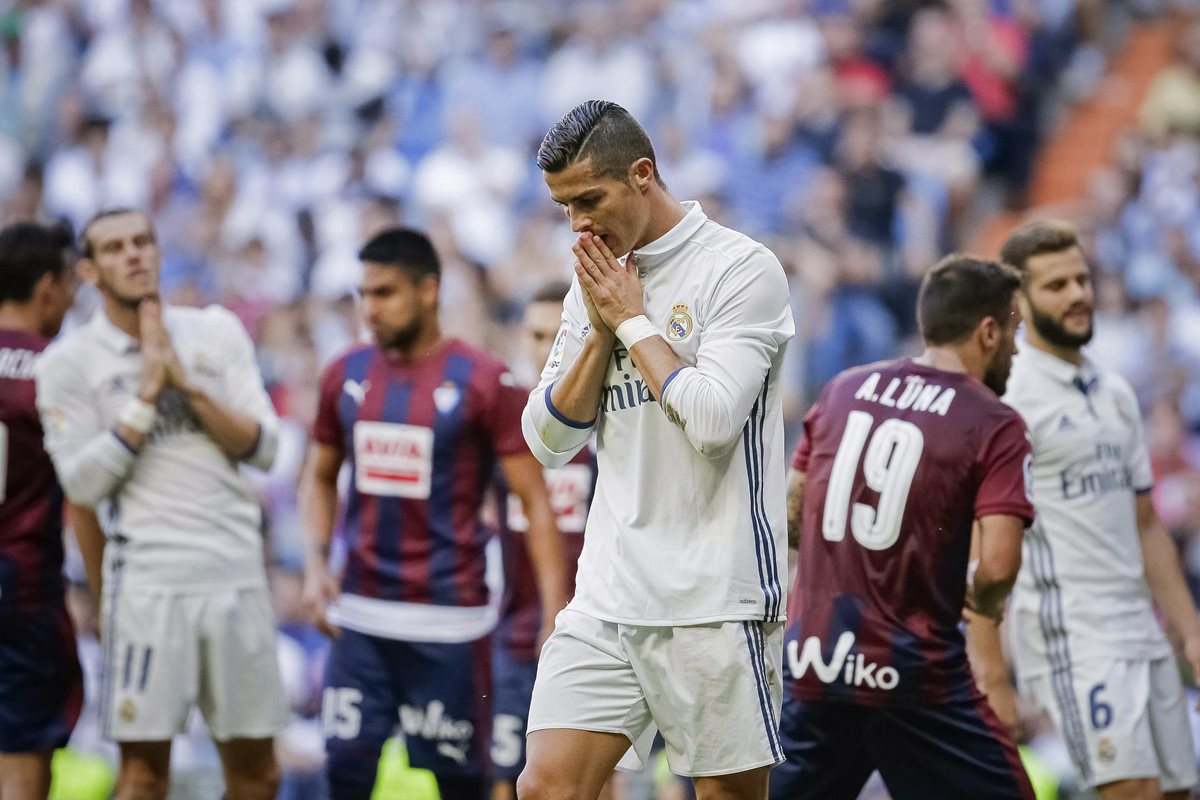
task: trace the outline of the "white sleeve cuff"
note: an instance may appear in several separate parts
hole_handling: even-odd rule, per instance
[[[544,466],[554,468],[564,465],[589,441],[596,420],[581,422],[568,418],[554,407],[551,396],[554,383],[549,383],[543,392],[536,390],[531,395],[522,416],[522,431],[531,451]]]

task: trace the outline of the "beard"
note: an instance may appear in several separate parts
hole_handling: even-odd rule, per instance
[[[1011,369],[1011,357],[1003,364],[993,364],[988,367],[983,377],[983,383],[999,397],[1002,397],[1006,391],[1007,381],[1009,377]]]
[[[1041,337],[1051,344],[1059,347],[1072,348],[1079,348],[1089,343],[1093,335],[1093,327],[1091,314],[1089,312],[1089,322],[1086,331],[1082,333],[1074,333],[1066,329],[1061,322],[1042,312],[1030,303],[1031,317],[1028,321]]]
[[[422,327],[420,320],[416,320],[406,326],[379,332],[377,336],[377,343],[383,350],[398,350],[406,352],[415,344],[420,335]]]

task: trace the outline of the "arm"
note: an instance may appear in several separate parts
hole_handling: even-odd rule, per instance
[[[106,537],[93,508],[67,503],[68,518],[84,563],[86,578],[91,595],[97,609],[101,608],[101,602],[103,585],[102,568]]]
[[[510,488],[519,498],[528,520],[528,529],[525,540],[536,578],[543,619],[539,642],[543,642],[553,629],[555,615],[566,603],[566,581],[564,548],[561,534],[557,527],[541,465],[530,454],[517,454],[502,458],[500,463]]]
[[[262,450],[260,432],[262,428],[258,420],[224,405],[194,385],[188,385],[184,390],[190,406],[196,414],[208,435],[232,461],[246,461],[268,470],[273,460],[274,452],[267,459],[255,458]]]
[[[530,394],[521,417],[521,427],[526,443],[539,462],[551,469],[566,464],[589,440],[599,412],[601,387],[612,355],[615,338],[605,324],[591,321],[592,307],[586,295],[574,287],[564,300],[562,323],[551,353],[544,367],[538,384]]]
[[[1200,679],[1200,622],[1184,577],[1175,546],[1164,524],[1156,513],[1150,493],[1145,492],[1137,495],[1137,520],[1147,585],[1155,602],[1164,614],[1168,630],[1180,644],[1195,676]]]
[[[967,604],[969,609],[998,623],[1003,614],[1004,604],[1016,580],[1021,564],[1021,547],[1026,520],[1019,517],[1001,514],[994,514],[978,519],[979,543],[978,559],[972,562],[973,571],[968,578]]]
[[[329,571],[328,558],[333,535],[338,503],[337,480],[344,456],[340,448],[315,442],[309,446],[305,466],[302,473],[299,499],[305,526],[305,557],[304,602],[316,626],[329,637],[336,637],[338,632],[326,618],[326,607],[338,598],[339,590],[336,578]]]
[[[278,443],[278,421],[264,386],[254,355],[253,345],[241,324],[233,314],[220,307],[212,307],[207,312],[219,325],[228,359],[228,367],[224,377],[223,400],[216,399],[189,380],[170,344],[165,327],[159,318],[150,330],[143,321],[143,338],[160,335],[167,357],[169,379],[181,388],[208,435],[232,461],[244,461],[259,469],[268,470],[273,463]]]
[[[1017,726],[1019,719],[1016,695],[1003,649],[999,622],[965,608],[963,616],[966,623],[965,631],[968,656],[977,687],[986,697],[1002,723],[1011,731]],[[970,559],[973,564],[980,558],[981,528],[978,522],[973,530]]]
[[[72,363],[64,352],[45,355],[36,364],[37,403],[45,435],[45,443],[66,496],[76,505],[92,508],[117,491],[133,469],[144,435],[120,423],[112,429],[106,429],[88,389],[80,367]]]
[[[697,452],[711,459],[725,455],[736,443],[763,386],[775,355],[794,334],[786,275],[776,259],[766,250],[753,250],[746,258],[729,266],[714,293],[695,367],[683,364],[660,334],[642,336],[635,328],[621,335],[642,375],[669,420],[679,427]],[[642,330],[647,333],[641,284],[636,271],[619,264],[601,240],[586,234],[580,236],[578,278],[606,323],[615,331],[625,322],[642,318]]]
[[[790,472],[788,480],[786,504],[787,508],[787,529],[789,549],[794,550],[799,548],[803,510],[804,493],[806,486],[807,476],[805,472],[793,468]]]

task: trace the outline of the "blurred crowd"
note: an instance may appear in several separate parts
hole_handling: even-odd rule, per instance
[[[988,213],[1023,207],[1039,140],[1065,108],[1098,88],[1107,55],[1120,45],[1118,17],[1177,14],[1177,61],[1153,82],[1140,118],[1076,206],[1061,211],[1081,223],[1096,270],[1098,310],[1095,356],[1128,375],[1142,400],[1153,447],[1159,508],[1176,532],[1200,590],[1200,23],[1156,0],[625,0],[602,4],[564,0],[0,0],[0,219],[68,219],[76,228],[100,208],[132,205],[152,214],[164,255],[163,291],[172,303],[226,305],[247,325],[287,433],[276,470],[261,479],[281,627],[281,655],[298,722],[284,745],[292,774],[301,776],[319,764],[320,644],[303,624],[295,597],[301,550],[294,489],[321,366],[360,336],[354,305],[358,245],[386,225],[404,223],[428,230],[443,256],[443,330],[499,352],[528,380],[540,365],[522,363],[511,334],[525,302],[545,281],[569,276],[571,230],[545,190],[532,156],[549,126],[580,100],[604,96],[625,105],[652,134],[661,173],[677,198],[700,200],[709,215],[769,243],[789,271],[799,333],[788,364],[788,414],[793,431],[810,398],[836,371],[911,348],[916,283],[942,252],[967,245]]]

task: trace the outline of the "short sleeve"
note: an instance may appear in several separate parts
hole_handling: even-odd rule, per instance
[[[341,396],[344,370],[344,362],[340,360],[330,365],[321,376],[317,412],[311,431],[312,439],[319,444],[341,448],[345,442],[343,425],[338,410],[338,404]]]
[[[503,367],[498,373],[491,388],[489,401],[486,408],[484,421],[489,430],[493,449],[497,456],[501,457],[530,452],[522,431],[521,417],[528,397],[528,390],[518,386],[511,372]]]
[[[976,494],[975,515],[977,519],[992,515],[1008,515],[1018,517],[1031,524],[1035,516],[1032,493],[1032,448],[1026,425],[1017,413],[1011,412],[990,434],[983,444],[979,454],[980,483]]]

